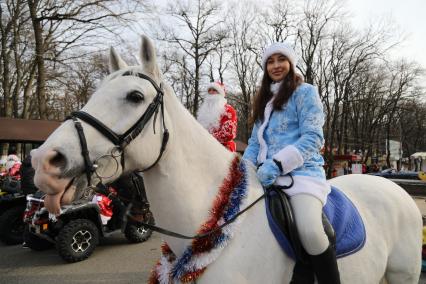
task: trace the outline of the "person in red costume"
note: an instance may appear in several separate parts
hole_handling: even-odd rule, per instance
[[[232,152],[236,152],[236,145],[234,141],[237,129],[237,117],[235,109],[227,103],[225,96],[225,89],[223,84],[219,82],[212,82],[207,87],[207,94],[204,99],[204,101],[198,112],[198,120],[202,126],[206,129],[223,145]]]
[[[21,163],[15,163],[9,170],[9,176],[10,176],[18,180],[20,180],[21,177],[20,172]]]
[[[14,178],[19,180],[20,178],[20,172],[21,162],[18,156],[17,155],[16,150],[12,148],[9,152],[7,158],[6,164],[6,168],[8,175]]]

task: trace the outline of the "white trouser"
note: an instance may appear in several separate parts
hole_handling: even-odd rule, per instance
[[[294,214],[294,216],[300,239],[303,246],[307,253],[311,255],[318,255],[324,252],[329,247],[329,241],[324,229],[322,221],[322,214],[323,204],[318,198],[307,194],[299,194],[291,196],[290,201]]]

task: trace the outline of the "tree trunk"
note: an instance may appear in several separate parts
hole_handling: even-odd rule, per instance
[[[390,158],[391,153],[390,152],[390,123],[389,121],[386,130],[386,142],[387,140],[386,147],[386,153],[387,151],[386,159],[387,167],[389,168],[391,167]]]
[[[29,74],[29,78],[25,85],[25,87],[23,93],[23,102],[22,119],[26,119],[30,118],[31,114],[30,108],[32,99],[30,95],[31,95],[32,91],[32,87],[36,71],[36,65],[35,63],[31,65],[31,70]]]
[[[13,115],[15,118],[19,117],[19,95],[21,91],[22,83],[22,73],[21,60],[19,57],[18,51],[17,40],[19,37],[19,32],[15,26],[14,29],[14,36],[15,40],[13,41],[14,49],[13,47],[15,63],[16,79],[15,86],[12,99],[13,105]]]
[[[45,74],[44,50],[43,33],[40,21],[37,16],[37,12],[38,0],[29,0],[27,1],[33,26],[35,42],[35,48],[37,71],[37,79],[36,94],[38,102],[38,107],[39,117],[42,119],[47,119],[47,108],[45,90],[46,72]]]
[[[2,82],[3,96],[4,97],[3,104],[3,115],[6,117],[11,117],[12,111],[11,99],[10,68],[10,50],[7,46],[7,34],[10,27],[3,26],[3,22],[2,15],[3,12],[0,6],[0,23],[1,39],[1,43],[2,53],[1,51],[2,59],[1,57],[3,70]]]
[[[333,169],[334,157],[333,151],[334,143],[334,136],[336,131],[338,120],[339,113],[340,109],[339,104],[339,100],[336,100],[335,102],[333,118],[330,130],[329,137],[329,148],[330,148],[328,153],[327,162],[329,166],[327,172],[327,177],[330,178],[332,174]]]
[[[199,84],[200,76],[199,78],[200,67],[198,63],[199,62],[196,62],[195,70],[195,74],[194,91],[194,100],[193,111],[193,115],[196,116],[198,111],[199,103]],[[196,60],[197,61],[197,57]]]

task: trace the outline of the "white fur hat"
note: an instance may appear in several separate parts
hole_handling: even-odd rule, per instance
[[[224,84],[223,84],[219,82],[211,82],[211,83],[207,85],[207,90],[212,89],[216,90],[220,95],[225,96],[225,88]]]
[[[286,56],[295,69],[298,61],[298,57],[296,53],[292,47],[288,42],[277,42],[272,44],[265,48],[262,58],[262,68],[265,69],[266,63],[268,58],[272,55],[278,53],[283,55]]]

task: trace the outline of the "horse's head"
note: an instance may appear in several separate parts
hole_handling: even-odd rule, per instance
[[[129,67],[112,48],[109,61],[111,73],[102,83],[84,107],[79,111],[72,114],[71,118],[64,122],[45,142],[41,147],[32,152],[32,163],[35,170],[35,183],[38,188],[47,194],[45,200],[45,207],[52,213],[59,213],[61,204],[66,204],[73,200],[76,192],[87,187],[88,181],[93,185],[100,181],[106,183],[117,179],[123,171],[142,170],[151,167],[161,156],[169,134],[165,128],[163,98],[163,90],[160,73],[156,60],[155,49],[151,41],[147,37],[142,37],[141,60],[142,66]],[[137,147],[138,151],[131,151]]]

